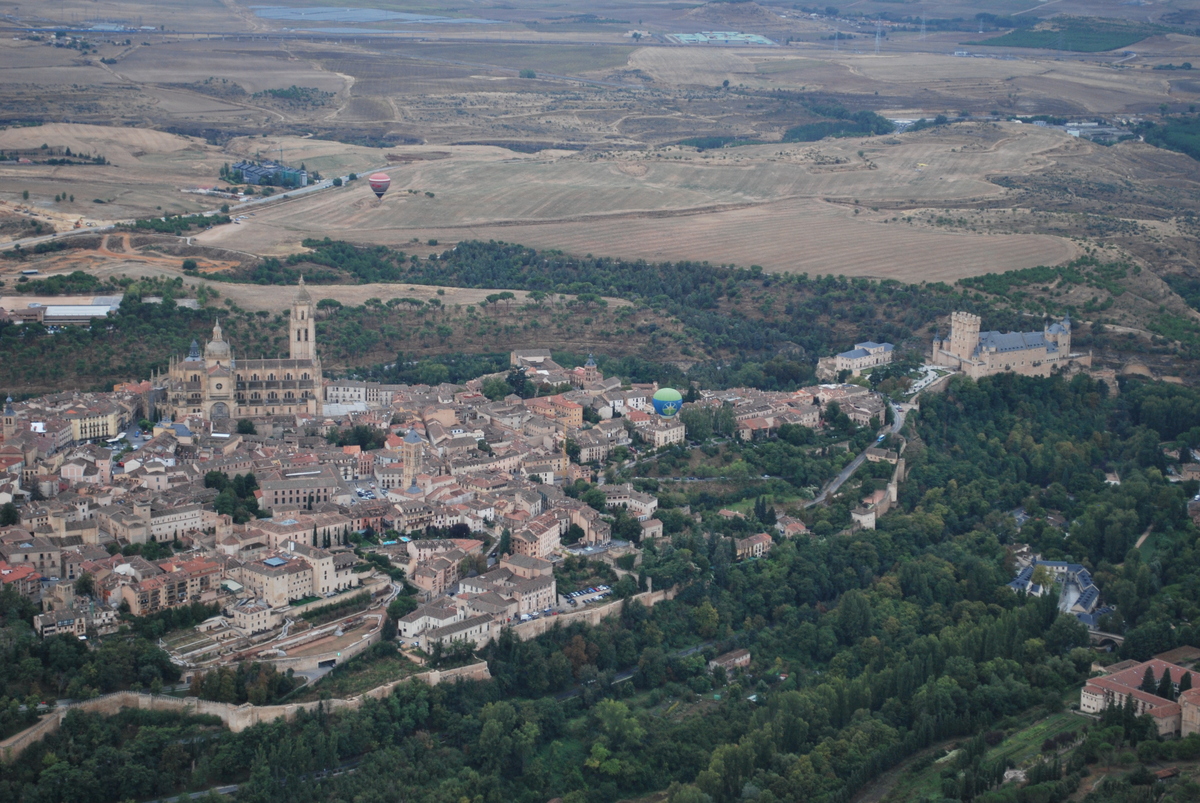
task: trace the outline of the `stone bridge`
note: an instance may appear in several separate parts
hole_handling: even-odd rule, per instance
[[[1101,631],[1089,631],[1089,640],[1092,645],[1102,647],[1106,646],[1112,649],[1121,647],[1124,641],[1124,637],[1120,635]]]

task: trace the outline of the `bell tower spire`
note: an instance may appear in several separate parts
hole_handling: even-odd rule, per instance
[[[314,305],[301,276],[299,282],[298,289],[292,305],[290,334],[290,358],[294,360],[313,360],[315,356],[315,328]]]

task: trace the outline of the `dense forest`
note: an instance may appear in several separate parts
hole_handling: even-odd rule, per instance
[[[941,285],[907,285],[892,281],[767,274],[756,268],[742,269],[689,262],[653,263],[574,257],[495,242],[471,242],[419,261],[383,247],[362,248],[325,240],[306,242],[314,250],[268,280],[281,283],[315,279],[314,271],[371,282],[384,278],[411,284],[475,287],[506,287],[530,292],[524,303],[500,291],[479,305],[447,307],[436,298],[423,302],[399,296],[347,307],[332,299],[318,300],[318,338],[326,365],[362,369],[385,365],[375,375],[394,381],[434,383],[479,375],[471,372],[492,361],[497,342],[534,345],[570,341],[617,362],[627,359],[624,370],[643,376],[662,370],[668,357],[695,363],[687,378],[711,387],[745,385],[778,390],[811,383],[816,359],[864,338],[918,345],[931,333],[930,322],[956,308],[985,313],[990,326],[1017,327],[1024,323],[1016,313],[993,309],[982,297],[968,296]],[[170,283],[120,280],[127,297],[103,327],[68,327],[54,333],[37,324],[0,324],[0,349],[13,358],[0,362],[0,390],[90,388],[147,377],[152,369],[164,369],[170,356],[185,354],[192,339],[206,340],[217,312],[209,307],[193,310],[175,305],[183,289]],[[225,298],[219,306],[226,335],[239,355],[272,356],[287,352],[286,319],[281,313],[245,311]],[[605,297],[625,298],[633,304],[609,307]],[[142,304],[143,295],[163,295],[162,304]],[[204,302],[216,295],[204,286]]]
[[[678,589],[676,598],[648,609],[633,601],[595,628],[572,624],[523,643],[506,634],[482,650],[494,680],[430,688],[414,682],[354,712],[320,712],[231,734],[202,720],[132,711],[111,719],[73,712],[60,731],[0,770],[0,801],[112,801],[241,781],[240,801],[542,801],[561,795],[567,803],[603,802],[665,789],[670,803],[803,800],[846,801],[861,785],[908,756],[957,743],[961,749],[942,772],[941,799],[1018,801],[995,755],[1025,722],[1063,710],[1096,658],[1082,624],[1057,610],[1056,597],[1026,598],[1008,590],[1010,546],[1026,541],[1046,555],[1087,564],[1120,618],[1108,624],[1127,635],[1121,657],[1141,659],[1180,644],[1199,644],[1200,549],[1184,503],[1196,484],[1169,484],[1162,444],[1200,440],[1200,394],[1186,388],[1130,381],[1111,389],[1084,376],[1045,379],[999,376],[977,382],[956,378],[946,393],[930,397],[908,419],[910,475],[896,511],[881,518],[879,528],[780,542],[766,560],[736,562],[730,540],[684,516],[669,541],[646,546],[638,580]],[[1115,710],[1101,722],[1087,723],[1067,748],[1036,766],[1019,800],[1060,801],[1105,759],[1126,752],[1132,760],[1200,754],[1198,740],[1159,743],[1137,718]],[[747,671],[709,673],[705,659],[736,646],[750,649],[754,659]],[[1132,774],[1106,782],[1103,800],[1132,800],[1142,786],[1163,789]],[[1031,518],[1019,529],[1010,512],[1020,505]],[[1065,532],[1048,522],[1053,513],[1072,523]],[[1147,530],[1153,537],[1140,551],[1132,543]],[[1109,471],[1120,474],[1120,486],[1104,482]]]
[[[786,344],[818,357],[845,341],[836,324],[854,325],[860,335],[901,343],[935,318],[954,309],[983,309],[979,302],[943,286],[921,286],[829,276],[812,278],[805,274],[766,274],[759,268],[741,269],[698,262],[654,263],[595,257],[576,257],[497,242],[466,242],[423,261],[382,247],[359,248],[331,240],[307,240],[314,253],[296,256],[297,268],[306,261],[362,277],[392,276],[405,283],[486,288],[502,287],[544,294],[570,294],[587,304],[606,296],[623,298],[653,309],[660,309],[685,324],[685,337],[706,352],[757,356]],[[730,307],[744,306],[749,315],[729,315]],[[1007,316],[995,324],[1017,323],[1016,316]],[[637,333],[654,336],[653,330]]]

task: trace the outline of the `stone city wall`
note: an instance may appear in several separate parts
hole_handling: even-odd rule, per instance
[[[46,715],[40,722],[0,743],[0,761],[8,763],[16,759],[28,746],[57,731],[66,715],[75,709],[112,716],[127,708],[161,711],[177,711],[192,715],[210,715],[218,717],[233,732],[240,732],[257,724],[275,721],[280,718],[290,721],[301,711],[312,711],[323,704],[327,710],[358,709],[366,699],[383,699],[399,684],[415,680],[434,685],[447,682],[488,680],[491,676],[486,662],[480,662],[449,670],[430,670],[375,688],[353,698],[267,706],[239,705],[209,701],[191,697],[184,698],[135,692],[119,692],[60,707]]]

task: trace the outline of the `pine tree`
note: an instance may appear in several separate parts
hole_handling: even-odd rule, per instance
[[[1180,680],[1179,689],[1180,694],[1192,688],[1192,677],[1190,672],[1185,672]]]
[[[1157,690],[1157,685],[1155,681],[1153,670],[1151,666],[1147,666],[1144,675],[1143,680],[1139,688],[1143,691],[1151,694],[1155,694]]]
[[[1169,670],[1164,670],[1162,677],[1157,687],[1156,694],[1160,697],[1169,700],[1174,700],[1174,692],[1171,677]]]

